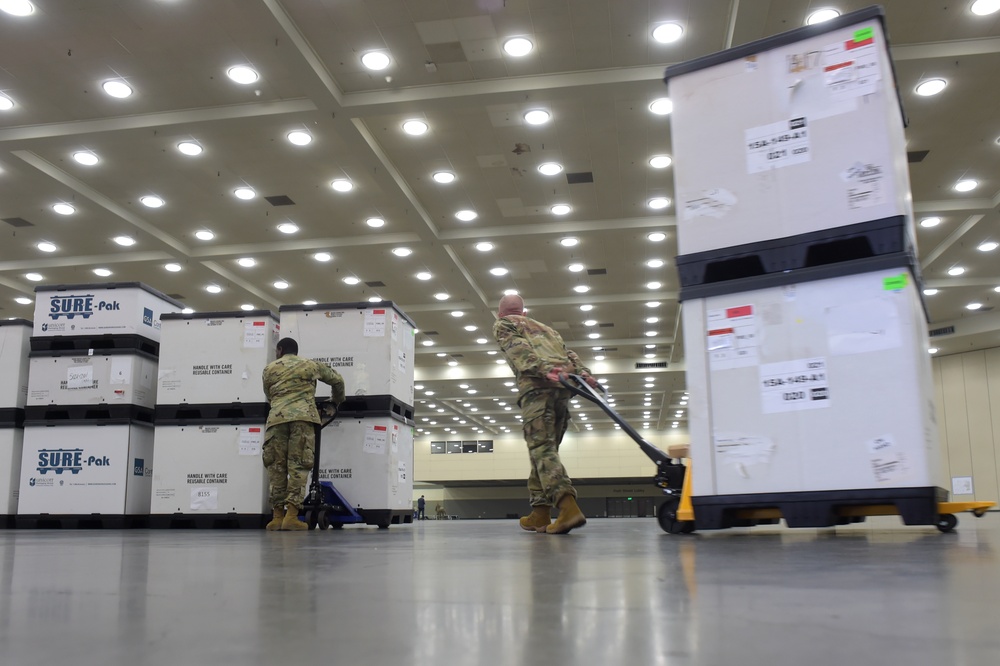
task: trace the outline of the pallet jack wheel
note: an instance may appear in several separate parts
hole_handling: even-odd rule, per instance
[[[310,531],[315,529],[317,524],[316,519],[315,513],[311,510],[307,510],[305,513],[305,519],[304,521],[307,525]]]
[[[330,528],[331,524],[328,518],[326,510],[320,510],[317,517],[317,525],[318,529],[323,530],[327,530]]]
[[[330,524],[333,529],[338,530],[343,529],[344,527],[344,523],[338,522],[334,522]]]
[[[952,514],[939,514],[936,526],[939,531],[943,533],[953,532],[958,523],[958,518]]]
[[[672,496],[663,502],[659,508],[657,515],[657,519],[660,526],[664,531],[670,534],[684,534],[694,532],[695,525],[693,521],[679,521],[676,517],[676,512],[680,503],[680,498],[676,496]]]

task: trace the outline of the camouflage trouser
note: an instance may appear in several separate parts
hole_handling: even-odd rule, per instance
[[[271,506],[277,509],[290,505],[301,507],[304,499],[306,482],[313,466],[315,450],[315,432],[313,423],[302,421],[293,421],[269,427],[266,432],[262,456],[269,480]]]
[[[523,420],[524,435],[530,457],[531,469],[528,481],[529,498],[531,506],[554,506],[566,493],[576,497],[576,493],[560,459],[558,450],[569,421],[568,404],[570,393],[567,389],[536,389],[524,395],[520,401]]]

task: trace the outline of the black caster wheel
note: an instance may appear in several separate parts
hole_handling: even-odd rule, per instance
[[[332,524],[331,522],[331,527],[336,530],[341,530],[344,528],[344,524],[339,522],[333,522]]]
[[[386,522],[382,523],[378,523],[378,529],[383,530],[388,530],[390,526],[390,523]]]
[[[938,530],[943,533],[953,532],[958,523],[958,518],[952,514],[942,514],[938,516],[938,520],[936,524]]]
[[[328,518],[326,511],[321,510],[318,514],[317,519],[317,528],[321,530],[326,530],[330,529],[331,524]]]
[[[316,516],[314,512],[310,510],[305,512],[304,521],[307,525],[310,531],[315,529],[317,524],[316,520]]]
[[[694,531],[695,525],[693,521],[681,521],[677,520],[676,513],[680,502],[680,498],[676,496],[671,496],[660,505],[657,515],[657,519],[660,526],[664,531],[670,534],[686,534]]]

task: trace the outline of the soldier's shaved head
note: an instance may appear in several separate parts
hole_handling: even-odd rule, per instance
[[[504,317],[508,315],[524,315],[524,303],[522,298],[518,295],[506,295],[500,299],[498,314],[500,318]]]
[[[279,358],[285,354],[296,355],[298,354],[298,344],[294,339],[286,337],[278,341],[276,346],[277,354]]]

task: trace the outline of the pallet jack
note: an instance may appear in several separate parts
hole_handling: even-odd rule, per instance
[[[337,418],[337,407],[331,402],[318,400],[317,404],[321,417],[321,423],[315,425],[315,448],[311,482],[303,503],[301,517],[310,530],[318,529],[325,530],[332,528],[339,529],[350,523],[363,523],[364,519],[351,505],[330,481],[319,481],[322,430]]]
[[[657,519],[661,528],[669,534],[685,534],[694,532],[697,527],[691,496],[691,483],[692,473],[688,445],[674,445],[667,454],[647,441],[606,403],[603,386],[600,392],[592,387],[579,375],[568,375],[559,382],[575,394],[595,403],[637,443],[642,450],[657,466],[654,484],[661,489],[667,498],[658,508]],[[998,503],[990,501],[970,502],[939,502],[936,528],[943,533],[952,532],[958,524],[957,513],[970,512],[976,517],[981,517]],[[839,524],[863,522],[867,516],[898,515],[898,509],[893,505],[839,506],[836,512]],[[766,524],[777,524],[783,516],[777,508],[741,509],[735,513],[739,527]],[[688,464],[682,464],[674,459],[686,459]]]

